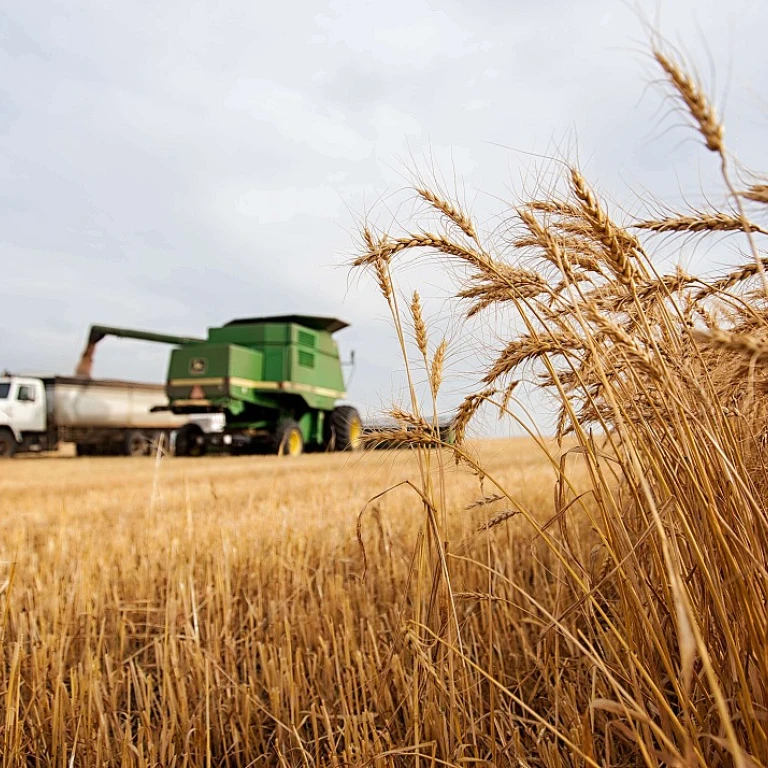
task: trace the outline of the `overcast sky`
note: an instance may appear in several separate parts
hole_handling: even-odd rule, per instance
[[[665,107],[644,47],[646,36],[637,8],[690,53],[725,116],[729,146],[757,170],[768,168],[765,33],[768,17],[766,0],[665,0],[633,6],[616,0],[425,0],[280,2],[163,0],[138,2],[10,0],[0,14],[0,368],[70,373],[92,322],[198,335],[235,317],[298,311],[339,316],[353,325],[336,336],[343,350],[356,349],[357,363],[349,397],[365,409],[390,400],[402,388],[402,368],[383,305],[371,280],[351,279],[345,263],[353,251],[356,222],[367,211],[385,226],[409,165],[454,185],[489,230],[530,175],[535,153],[569,152],[604,193],[634,212],[645,189],[672,200],[701,198],[699,190],[716,168],[692,135]],[[104,342],[97,353],[95,375],[160,381],[164,378],[168,348],[116,340]],[[404,288],[419,287],[434,318],[448,287],[433,265],[404,271]],[[690,269],[715,268],[728,260],[728,251],[701,250],[679,254]],[[466,364],[460,332],[453,326],[455,368]]]

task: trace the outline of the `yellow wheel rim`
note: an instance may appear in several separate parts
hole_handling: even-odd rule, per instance
[[[300,434],[296,429],[290,432],[287,443],[288,454],[292,456],[300,455],[302,446],[302,438]]]
[[[351,449],[357,449],[360,443],[362,435],[362,425],[360,419],[353,419],[349,424],[349,441]]]

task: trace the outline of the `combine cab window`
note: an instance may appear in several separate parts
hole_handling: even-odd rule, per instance
[[[31,402],[35,402],[35,395],[34,390],[32,387],[24,385],[20,385],[18,390],[17,397],[17,401]]]
[[[2,382],[4,383],[0,383],[0,400],[7,399],[10,391],[10,383],[6,382]]]

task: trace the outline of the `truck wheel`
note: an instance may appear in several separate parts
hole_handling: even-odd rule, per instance
[[[0,432],[0,459],[12,458],[18,449],[18,444],[13,434],[9,430],[1,429]]]
[[[131,431],[125,437],[122,451],[124,455],[133,457],[146,456],[148,453],[148,443],[144,434],[139,431]]]
[[[362,422],[358,412],[353,406],[338,406],[332,411],[328,420],[329,428],[329,445],[336,451],[356,450],[362,445]]]
[[[180,456],[199,457],[205,455],[207,448],[203,431],[197,424],[188,424],[180,428],[176,436],[175,447],[175,455]]]
[[[304,449],[304,442],[302,433],[298,423],[293,420],[285,420],[278,423],[273,439],[273,449],[276,454],[281,455],[285,455],[294,457],[302,454]]]

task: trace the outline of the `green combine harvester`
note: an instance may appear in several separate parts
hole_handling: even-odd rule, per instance
[[[93,326],[76,373],[81,376],[90,377],[95,345],[107,335],[171,344],[176,347],[171,353],[166,383],[168,404],[152,410],[169,410],[176,414],[224,414],[224,430],[207,431],[199,423],[191,422],[181,427],[176,436],[176,455],[201,457],[213,447],[235,453],[269,452],[293,456],[312,450],[356,450],[361,446],[363,430],[360,415],[354,407],[337,403],[346,398],[342,363],[333,334],[347,327],[347,323],[334,318],[303,315],[283,315],[233,320],[221,327],[209,328],[207,339],[181,337],[129,329]]]

